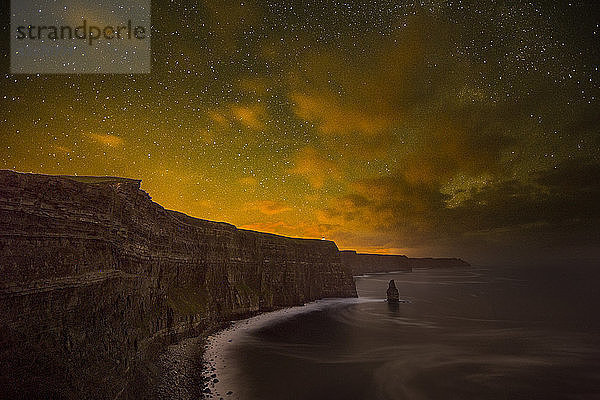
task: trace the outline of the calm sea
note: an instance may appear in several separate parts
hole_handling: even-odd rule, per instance
[[[600,270],[572,265],[561,268],[474,268],[439,270],[417,270],[413,272],[370,275],[356,278],[360,301],[323,302],[309,311],[278,320],[247,333],[238,340],[232,355],[236,371],[237,396],[246,400],[324,399],[600,399]],[[383,300],[390,279],[395,279],[403,303],[393,306]]]

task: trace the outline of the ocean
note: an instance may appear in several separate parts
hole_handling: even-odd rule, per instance
[[[242,322],[208,342],[208,354],[221,381],[213,393],[217,397],[248,400],[419,399],[600,399],[600,297],[598,269],[574,265],[561,267],[429,269],[355,277],[359,299],[330,299]],[[402,303],[393,305],[384,301],[389,279],[395,279]]]

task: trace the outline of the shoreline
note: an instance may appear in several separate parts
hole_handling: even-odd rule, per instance
[[[238,392],[237,381],[237,370],[229,367],[234,361],[236,347],[242,342],[245,336],[255,330],[293,317],[297,315],[316,311],[326,308],[374,300],[358,298],[328,298],[314,301],[301,306],[289,307],[263,313],[244,319],[232,321],[225,327],[203,338],[202,345],[202,362],[200,366],[201,370],[197,372],[201,375],[202,387],[198,390],[202,392],[202,398],[234,400],[243,400]]]
[[[159,356],[156,364],[160,371],[157,383],[153,389],[152,398],[159,400],[210,399],[245,400],[238,392],[236,369],[229,366],[234,362],[236,348],[248,334],[255,330],[301,314],[308,313],[331,307],[366,302],[385,302],[384,298],[358,297],[317,299],[304,305],[292,306],[253,314],[241,319],[226,321],[198,336],[185,339],[171,345]],[[408,272],[407,271],[374,272],[357,275],[352,278],[363,278],[376,275],[383,275]]]
[[[242,337],[255,329],[290,318],[299,314],[317,311],[325,307],[332,307],[338,305],[357,303],[366,299],[356,298],[329,298],[317,300],[303,305],[293,306],[251,315],[237,320],[225,321],[197,336],[183,339],[166,347],[155,359],[144,364],[152,376],[147,382],[152,382],[145,398],[160,400],[223,399],[241,399],[237,393],[235,369],[227,369],[232,353]]]
[[[364,302],[386,302],[384,298],[350,297],[348,298],[328,298],[316,300],[303,305],[293,306],[248,315],[240,319],[225,321],[198,336],[184,339],[169,346],[158,358],[156,365],[161,370],[152,394],[157,400],[210,399],[245,400],[238,393],[236,369],[230,367],[234,362],[236,348],[249,333],[262,327],[277,323],[301,314],[308,313],[331,307]],[[386,272],[372,272],[353,276],[353,278],[364,278],[399,273],[406,273],[410,271],[399,270]]]

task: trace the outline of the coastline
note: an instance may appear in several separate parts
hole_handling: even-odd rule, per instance
[[[253,331],[298,315],[336,306],[366,302],[385,302],[384,298],[359,297],[351,298],[328,298],[320,299],[301,305],[283,308],[247,316],[241,319],[226,321],[196,337],[188,338],[171,345],[160,355],[156,364],[161,370],[152,397],[159,400],[173,399],[178,400],[201,398],[210,399],[243,400],[238,392],[236,370],[230,366],[234,363],[236,346]],[[356,275],[352,279],[409,272],[404,270],[385,272],[372,272]]]
[[[298,393],[297,398],[372,398],[400,399],[406,397],[442,397],[447,393],[461,393],[463,398],[471,398],[475,392],[484,398],[502,397],[503,386],[517,382],[508,394],[518,395],[522,391],[535,396],[539,389],[537,383],[541,379],[562,393],[596,394],[591,377],[581,377],[581,371],[594,367],[594,360],[576,362],[579,369],[572,369],[573,359],[566,359],[565,354],[586,354],[593,349],[594,326],[584,332],[572,328],[575,321],[590,321],[589,316],[573,318],[565,299],[577,297],[577,291],[561,297],[553,305],[562,328],[557,329],[554,315],[537,321],[556,287],[563,285],[562,272],[553,271],[552,285],[533,286],[533,294],[523,282],[539,282],[539,272],[525,274],[521,271],[502,271],[462,269],[457,274],[436,270],[423,270],[416,274],[400,275],[403,297],[411,301],[409,306],[400,306],[400,312],[387,306],[379,295],[387,284],[388,274],[369,274],[371,278],[356,285],[361,297],[354,299],[326,299],[262,314],[234,322],[196,343],[203,353],[202,364],[197,364],[196,373],[201,376],[199,390],[210,389],[194,399],[254,399],[262,397],[272,399],[290,398],[285,393]],[[337,342],[340,346],[328,346],[328,337],[313,339],[301,332],[305,327],[309,333],[319,328],[337,332],[337,338],[351,338],[348,342]],[[524,304],[507,302],[508,294],[517,294]],[[465,374],[465,369],[484,370],[486,379],[481,379],[482,374]],[[186,381],[172,374],[169,382],[176,385]],[[314,382],[314,389],[304,387],[302,382]],[[545,299],[544,304],[535,302],[541,293]],[[503,371],[507,377],[499,376],[494,371]],[[591,283],[585,293],[594,292]],[[177,387],[177,394],[186,392]],[[338,384],[348,378],[348,384]],[[187,397],[173,396],[175,400]],[[582,385],[575,387],[580,378]]]
[[[301,306],[290,307],[264,313],[244,319],[232,321],[226,326],[204,337],[187,339],[176,345],[171,346],[173,356],[180,356],[189,357],[190,353],[185,353],[193,350],[193,345],[197,346],[201,353],[201,362],[194,371],[188,371],[198,375],[200,379],[179,379],[187,385],[200,382],[201,387],[196,391],[192,389],[175,389],[171,394],[189,394],[201,393],[201,398],[211,398],[233,400],[242,400],[236,384],[236,369],[230,367],[233,362],[236,347],[243,341],[245,336],[255,330],[301,314],[320,310],[326,308],[374,300],[360,298],[328,298],[314,301]],[[174,399],[182,399],[187,397],[167,397]]]

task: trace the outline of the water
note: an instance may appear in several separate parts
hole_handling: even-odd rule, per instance
[[[419,270],[409,273],[380,274],[355,278],[360,300],[321,302],[302,313],[275,319],[238,337],[229,354],[235,367],[235,397],[248,400],[321,399],[600,399],[600,292],[597,287],[600,275],[596,270],[588,268],[557,268],[499,269],[467,268],[443,270]],[[403,303],[393,306],[381,300],[385,295],[389,279],[395,279]]]

